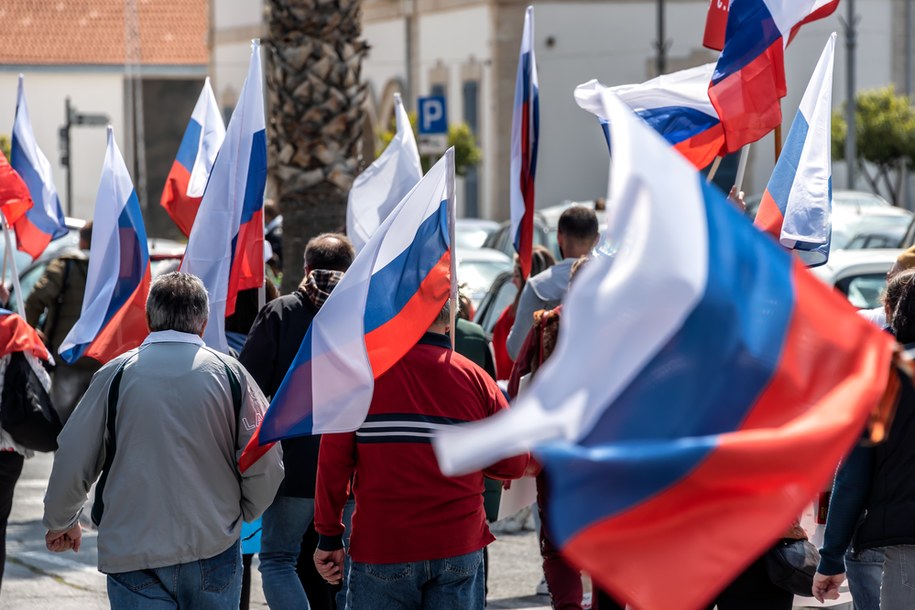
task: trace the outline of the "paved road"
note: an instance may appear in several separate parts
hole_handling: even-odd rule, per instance
[[[17,487],[7,537],[7,562],[0,599],[0,608],[7,610],[90,610],[108,608],[104,577],[96,569],[96,540],[94,532],[84,531],[82,547],[79,553],[54,554],[47,551],[44,545],[44,530],[41,526],[42,502],[51,465],[51,456],[43,454],[27,461]],[[520,608],[535,610],[548,610],[547,597],[532,595],[540,578],[536,535],[529,531],[518,535],[504,535],[490,547],[491,575],[489,586],[489,608],[501,609]],[[251,609],[266,608],[258,571],[253,570]]]
[[[14,610],[90,610],[108,607],[105,591],[105,577],[96,571],[96,539],[93,531],[85,531],[80,553],[52,554],[45,549],[41,524],[42,502],[51,465],[51,456],[43,454],[27,461],[17,488],[7,536],[7,562],[0,599],[0,608]],[[512,609],[549,610],[548,598],[533,594],[541,576],[536,536],[530,530],[519,534],[501,535],[490,547],[489,609]],[[266,608],[258,571],[253,570],[251,608]],[[797,607],[819,606],[810,598],[796,598]],[[840,605],[835,610],[851,610],[850,597],[845,592]],[[805,527],[812,531],[812,513],[805,516]]]

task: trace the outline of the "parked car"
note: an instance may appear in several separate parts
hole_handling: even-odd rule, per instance
[[[886,274],[895,262],[901,250],[893,249],[841,250],[832,252],[827,263],[811,270],[815,276],[844,295],[852,305],[859,309],[871,309],[881,305],[881,298],[886,286]]]
[[[466,250],[484,247],[485,242],[489,235],[498,230],[500,225],[496,221],[474,218],[461,218],[456,220],[455,227],[455,241],[456,248]]]
[[[514,301],[517,293],[517,289],[512,281],[514,272],[510,271],[499,274],[481,300],[473,321],[482,326],[487,335],[491,338],[492,330],[499,317],[506,307]]]
[[[512,259],[501,252],[487,248],[477,248],[479,249],[462,250],[458,249],[456,267],[458,282],[468,294],[475,309],[476,309],[494,281],[502,273],[512,273]]]
[[[566,200],[560,204],[536,210],[534,218],[534,245],[542,245],[547,247],[559,261],[561,257],[557,241],[558,221],[563,211],[574,205],[582,205],[595,208],[598,220],[600,232],[606,227],[606,213],[603,208],[603,200],[579,201]],[[510,224],[507,220],[501,224],[498,230],[489,236],[484,246],[502,251],[507,255],[513,256],[515,252],[510,231]]]

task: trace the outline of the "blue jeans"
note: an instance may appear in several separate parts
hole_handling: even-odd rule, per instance
[[[375,564],[352,562],[349,574],[349,593],[345,610],[402,609],[445,610],[482,610],[485,605],[483,552],[481,550],[468,554],[444,559],[390,564]]]
[[[896,545],[885,547],[885,558],[883,576],[880,592],[880,610],[909,610],[912,606],[912,601],[915,597],[915,545]]]
[[[880,592],[885,554],[883,548],[865,549],[859,552],[854,552],[851,548],[845,554],[846,574],[855,610],[880,610]]]
[[[297,609],[309,609],[307,597],[296,571],[303,536],[314,519],[314,499],[308,498],[277,496],[271,506],[267,508],[262,517],[261,549],[259,557],[264,594],[269,607],[274,610]]]
[[[180,608],[199,610],[230,610],[239,608],[242,577],[240,546],[237,540],[228,550],[208,559],[151,569],[109,574],[107,578],[107,589],[110,606],[114,610],[160,610]]]

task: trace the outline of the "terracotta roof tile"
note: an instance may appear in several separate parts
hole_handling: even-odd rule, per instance
[[[0,64],[125,64],[125,0],[1,0],[0,5]],[[208,63],[207,33],[208,23],[208,0],[135,0],[139,12],[141,62],[147,65],[198,65]]]

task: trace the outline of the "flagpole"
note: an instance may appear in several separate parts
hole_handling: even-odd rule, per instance
[[[718,170],[722,160],[722,156],[716,156],[711,167],[707,176],[707,183],[711,184]]]
[[[775,127],[774,135],[774,139],[775,161],[777,163],[781,153],[782,147],[782,128],[780,124]]]
[[[269,281],[266,274],[266,261],[264,261],[264,265],[262,267],[263,279],[259,286],[257,295],[258,301],[258,313],[266,305],[266,297],[265,282]],[[262,211],[261,218],[261,223],[262,235],[264,235],[264,241],[266,236],[265,221],[264,215]],[[262,253],[265,249],[263,241],[261,245]]]
[[[743,190],[743,183],[746,171],[746,169],[750,144],[747,144],[742,147],[739,160],[735,181],[735,185],[738,193]]]
[[[17,302],[17,307],[19,315],[23,318],[25,318],[24,306],[21,289],[19,281],[18,272],[12,250],[12,245],[9,228],[4,214],[0,214],[0,224],[1,222],[4,235],[5,244],[4,261],[9,260],[11,268],[14,292],[18,295]],[[5,280],[6,263],[4,263],[4,282]]]

